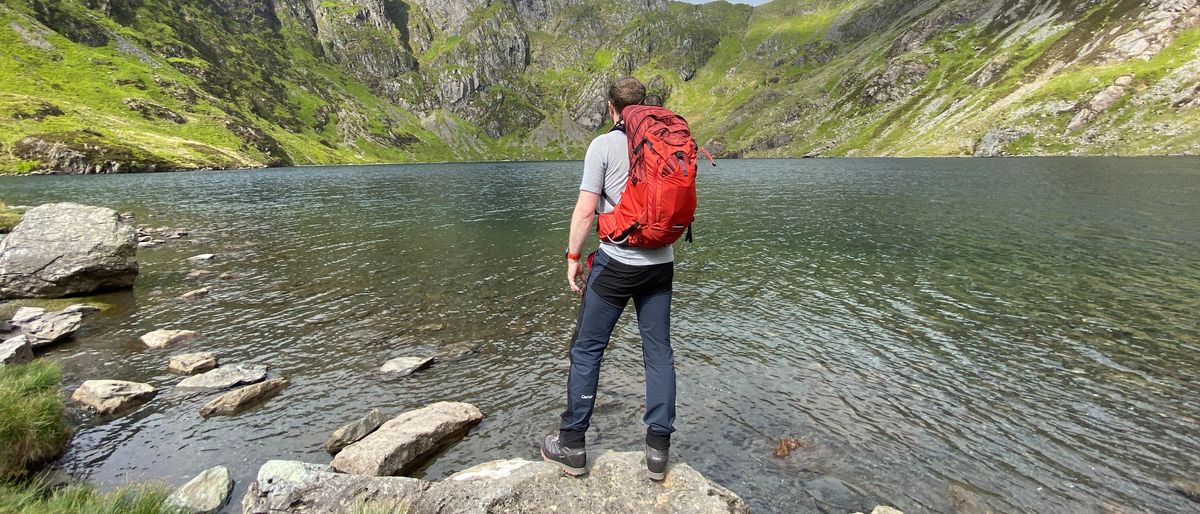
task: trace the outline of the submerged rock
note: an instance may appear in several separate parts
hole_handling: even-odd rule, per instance
[[[210,261],[215,258],[215,254],[200,254],[188,258],[187,261],[194,263],[200,263]]]
[[[217,367],[218,361],[215,352],[196,352],[171,356],[168,363],[168,370],[174,372],[191,375],[197,373],[205,372]]]
[[[288,385],[287,379],[282,377],[268,380],[236,389],[217,397],[201,408],[200,415],[205,418],[218,415],[233,415],[247,408],[276,395]]]
[[[1200,482],[1183,480],[1178,479],[1172,481],[1171,484],[1172,489],[1179,494],[1195,502],[1200,503]]]
[[[184,293],[180,298],[184,300],[194,300],[202,298],[207,296],[210,292],[210,288],[205,287],[198,289],[194,290]]]
[[[607,452],[596,459],[589,474],[583,478],[565,477],[555,464],[517,459],[488,462],[457,473],[438,483],[403,477],[372,477],[341,474],[326,466],[286,461],[270,461],[263,465],[243,500],[244,513],[253,514],[288,512],[323,513],[346,512],[358,508],[389,510],[418,514],[443,512],[468,513],[516,512],[531,513],[592,512],[616,513],[743,514],[749,510],[736,494],[710,481],[685,463],[673,463],[664,482],[653,482],[643,477],[644,461],[642,452]]]
[[[865,495],[850,486],[841,480],[830,476],[824,476],[803,482],[801,486],[816,502],[818,507],[824,511],[841,512],[855,512],[865,510],[876,504]]]
[[[32,346],[25,335],[20,335],[3,341],[0,345],[0,365],[14,365],[23,364],[31,362],[34,358],[32,350]]]
[[[21,298],[53,298],[112,289],[126,289],[132,287],[138,273],[136,255],[137,242],[134,228],[119,221],[117,212],[111,209],[68,203],[39,205],[25,213],[23,219],[0,244],[0,299]]]
[[[431,357],[400,357],[387,361],[380,369],[380,373],[389,378],[397,378],[407,376],[424,369],[433,364],[435,359]]]
[[[188,273],[185,277],[186,280],[204,280],[212,277],[217,275],[217,272],[209,270],[195,270]]]
[[[172,493],[165,502],[166,506],[175,508],[186,514],[215,514],[227,503],[232,492],[233,484],[229,471],[225,466],[216,466],[201,473]]]
[[[421,462],[426,457],[449,442],[459,439],[473,426],[482,421],[483,415],[474,405],[454,402],[438,402],[422,408],[403,413],[382,425],[379,429],[359,441],[349,445],[336,455],[331,465],[336,470],[353,474],[384,476],[402,474]]]
[[[223,389],[239,385],[260,382],[266,378],[268,370],[267,366],[238,364],[240,365],[224,366],[207,372],[184,379],[176,386],[176,390]]]
[[[89,407],[101,415],[109,414],[128,409],[146,402],[155,396],[157,390],[148,384],[114,380],[90,380],[83,383],[72,395],[72,400]]]
[[[362,439],[380,427],[387,420],[380,409],[372,409],[366,416],[345,425],[336,430],[324,444],[324,448],[328,453],[335,455],[345,447]]]
[[[98,306],[82,303],[80,304],[74,304],[69,306],[61,311],[67,313],[79,313],[86,317],[98,312],[102,309]]]
[[[144,334],[139,340],[149,348],[158,349],[169,347],[185,341],[199,337],[200,333],[189,330],[176,330],[160,329]]]

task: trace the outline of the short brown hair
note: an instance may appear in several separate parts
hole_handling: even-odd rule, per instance
[[[642,82],[631,76],[626,76],[615,81],[609,89],[608,94],[608,98],[613,104],[619,114],[625,107],[642,103],[646,96],[646,90]]]

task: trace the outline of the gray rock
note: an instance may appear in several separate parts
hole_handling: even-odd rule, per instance
[[[20,327],[22,331],[28,338],[30,343],[35,350],[58,343],[74,336],[80,327],[84,315],[78,312],[60,312],[44,314],[30,321],[22,323]]]
[[[178,509],[183,513],[192,514],[215,514],[227,503],[232,492],[233,484],[229,471],[225,466],[217,466],[202,472],[170,495],[165,502],[166,506]]]
[[[352,511],[367,501],[397,507],[399,512],[416,512],[408,509],[410,499],[429,487],[429,483],[418,479],[403,477],[371,477],[336,473],[328,466],[290,461],[272,460],[260,466],[256,481],[250,485],[242,501],[243,512],[247,514],[274,514],[294,511],[296,506],[303,506],[307,514],[339,514]]]
[[[362,439],[380,427],[387,420],[380,409],[373,409],[366,416],[345,425],[336,430],[325,443],[324,447],[331,455],[335,455],[345,447]]]
[[[149,348],[158,349],[169,347],[185,341],[199,337],[200,333],[189,330],[176,330],[160,329],[144,334],[139,340]]]
[[[205,418],[218,415],[232,415],[272,397],[284,389],[288,384],[287,379],[280,377],[239,388],[219,396],[201,408],[200,415]]]
[[[432,357],[400,357],[387,361],[380,369],[380,373],[389,378],[397,378],[407,376],[424,369],[432,365],[435,359]]]
[[[13,365],[24,364],[32,361],[34,357],[32,350],[32,346],[25,335],[21,335],[7,339],[0,344],[0,365]]]
[[[546,512],[665,513],[747,513],[748,508],[736,494],[710,481],[687,464],[677,463],[669,467],[667,480],[654,483],[644,477],[644,458],[641,452],[605,452],[592,464],[589,475],[582,479],[565,477],[557,466],[544,462],[534,462],[518,459],[490,462],[459,472],[436,484],[415,499],[411,512],[487,513],[495,505],[513,506],[512,511],[533,513]]]
[[[138,273],[136,255],[137,241],[133,227],[120,222],[117,213],[111,209],[67,203],[41,205],[26,212],[22,220],[0,244],[0,299],[23,298],[52,298],[111,289],[126,289],[132,287]]]
[[[180,298],[184,300],[194,300],[202,298],[207,296],[210,292],[210,288],[205,287],[198,289],[194,290],[184,293]]]
[[[23,324],[34,320],[46,313],[46,309],[33,307],[19,307],[10,321],[13,326],[20,326]]]
[[[213,352],[196,352],[171,356],[168,363],[168,370],[173,372],[192,375],[190,374],[205,372],[217,367],[218,361],[216,354]]]
[[[306,513],[348,512],[355,507],[391,509],[412,513],[452,512],[465,514],[498,512],[549,513],[573,512],[715,514],[748,512],[746,505],[736,494],[712,482],[685,463],[673,463],[666,481],[655,482],[645,479],[643,455],[639,452],[618,453],[608,452],[595,459],[589,475],[583,478],[566,478],[554,464],[517,459],[488,462],[457,473],[438,483],[400,477],[374,477],[340,474],[325,466],[285,461],[270,461],[264,465],[243,500],[244,513],[263,514],[294,510],[296,505],[303,505]]]
[[[899,510],[889,506],[882,505],[878,505],[872,510],[870,514],[905,514]],[[862,514],[861,512],[857,512],[853,514]]]
[[[987,132],[980,140],[977,144],[974,151],[974,157],[998,157],[1007,155],[1007,145],[1025,135],[1025,131],[1004,127],[998,127]]]
[[[189,257],[187,260],[192,263],[200,263],[210,261],[215,258],[215,254],[200,254],[195,256]]]
[[[422,408],[403,413],[383,424],[380,428],[361,440],[346,447],[336,455],[330,466],[339,471],[354,474],[379,476],[398,475],[409,470],[447,443],[461,438],[470,428],[482,421],[483,415],[474,405],[452,402],[438,402]]]
[[[260,382],[267,377],[267,366],[238,364],[240,365],[224,366],[207,372],[184,379],[176,386],[176,390],[190,390],[223,389],[240,385]]]
[[[72,395],[72,400],[89,407],[101,415],[109,414],[128,409],[146,402],[155,396],[157,390],[148,384],[113,380],[90,380],[84,382]]]

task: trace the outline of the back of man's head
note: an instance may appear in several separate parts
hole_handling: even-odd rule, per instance
[[[646,90],[644,85],[637,79],[630,76],[617,79],[609,89],[608,96],[618,114],[627,106],[640,104],[646,98]]]

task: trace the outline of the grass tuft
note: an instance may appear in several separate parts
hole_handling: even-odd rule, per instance
[[[29,485],[0,485],[0,514],[171,514],[182,513],[181,509],[166,506],[165,501],[169,495],[168,488],[159,484],[138,484],[124,487],[107,494],[98,493],[93,486],[85,485],[72,486],[48,493],[42,488]]]
[[[58,456],[65,447],[72,433],[64,418],[64,407],[58,388],[61,372],[57,364],[39,361],[27,364],[0,367],[0,482],[25,478],[34,467]]]

